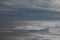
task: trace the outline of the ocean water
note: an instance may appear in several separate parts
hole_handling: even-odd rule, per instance
[[[56,12],[45,10],[40,10],[32,9],[28,9],[24,8],[26,9],[22,8],[24,9],[19,9],[14,12],[10,12],[2,14],[0,14],[0,33],[1,37],[0,35],[0,40],[60,40],[60,12]],[[41,31],[31,33],[29,32],[24,33],[20,33],[19,29],[20,30],[39,30]],[[13,30],[13,31],[12,32],[12,30]]]
[[[6,31],[4,31],[0,33],[1,34],[1,37],[0,38],[1,40],[60,40],[60,29],[59,29],[60,28],[60,21],[59,20],[55,20],[55,21],[52,20],[52,21],[16,21],[16,22],[11,22],[14,23],[14,24],[16,26],[16,25],[19,25],[17,27],[15,27],[9,30],[8,28],[5,29]],[[19,30],[41,30],[37,32],[31,32],[30,34],[29,32],[24,32],[24,33],[22,33]],[[13,32],[12,29],[14,30]],[[22,24],[21,26],[20,24]],[[8,30],[8,31],[7,30]],[[14,32],[15,31],[15,32]]]

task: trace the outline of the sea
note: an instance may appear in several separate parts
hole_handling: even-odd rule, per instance
[[[0,40],[60,40],[60,12],[51,11],[47,10],[41,10],[33,9],[23,8],[18,8],[20,9],[13,11],[11,11],[7,12],[9,11],[5,12],[1,12],[0,15]],[[38,32],[34,32],[34,31],[33,32],[29,32],[23,31],[25,32],[20,32],[20,30],[28,30],[32,31],[33,30],[37,31]]]

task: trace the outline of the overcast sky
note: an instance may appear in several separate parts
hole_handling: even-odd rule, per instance
[[[36,18],[39,19],[39,16],[41,18],[41,16],[44,18],[45,17],[45,18],[48,18],[49,17],[50,19],[55,19],[56,18],[58,19],[60,18],[60,0],[0,0],[0,14],[7,15],[7,17],[5,16],[7,19],[8,15],[15,15],[15,17],[12,17],[12,20],[13,18],[16,18],[16,15],[20,17],[20,20],[22,18],[24,19],[25,18],[28,19],[29,18],[29,19],[35,19]],[[18,17],[17,18],[19,19]],[[23,17],[25,17],[23,18]],[[11,19],[9,18],[9,19]],[[38,16],[38,17],[37,17]],[[43,16],[44,16],[44,17]],[[3,18],[3,17],[2,17]],[[53,17],[53,18],[52,17]]]
[[[0,11],[13,11],[17,8],[27,8],[31,9],[29,8],[36,9],[44,9],[42,10],[46,9],[44,10],[50,10],[60,12],[60,0],[0,0]]]

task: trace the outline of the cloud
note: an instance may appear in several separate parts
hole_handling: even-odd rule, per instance
[[[37,9],[50,10],[60,12],[60,7],[59,3],[60,5],[60,0],[1,0],[0,5],[0,11],[6,11],[4,12],[9,11],[14,11],[18,8],[28,8]]]

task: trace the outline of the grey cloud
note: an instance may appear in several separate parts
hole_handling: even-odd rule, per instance
[[[12,7],[14,6],[4,4],[3,2],[8,1],[6,0],[0,0],[0,13],[3,13],[11,11],[15,11],[16,8]]]
[[[58,0],[54,1],[56,0],[1,0],[0,5],[0,11],[14,11],[18,8],[29,8],[40,9],[44,9],[56,11],[59,11],[60,9],[59,10],[60,6],[59,7],[60,2],[59,4],[60,1]]]

